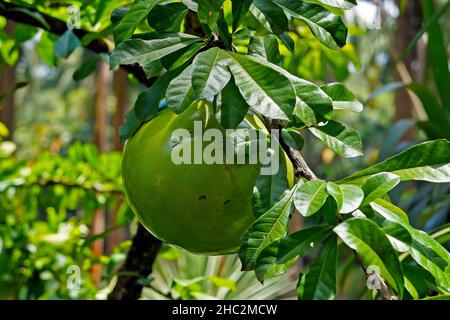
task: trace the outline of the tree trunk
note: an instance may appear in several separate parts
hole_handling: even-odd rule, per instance
[[[96,82],[96,90],[94,102],[94,126],[93,139],[95,144],[100,152],[105,151],[106,145],[106,107],[108,67],[103,60],[100,60],[97,71],[95,80]],[[98,234],[105,231],[105,225],[106,213],[104,208],[100,208],[95,212],[91,231],[94,234]],[[94,257],[101,257],[104,253],[105,243],[104,239],[98,239],[92,243],[92,248]],[[92,277],[93,283],[97,286],[101,283],[102,267],[99,263],[92,266]]]
[[[397,29],[393,40],[394,48],[394,58],[398,58],[408,45],[420,29],[422,21],[421,6],[419,0],[411,0],[407,2],[404,12],[397,18]],[[423,75],[423,70],[420,72],[420,67],[424,62],[424,50],[420,50],[420,45],[418,45],[405,60],[397,62],[396,66],[395,75],[396,81],[410,82],[413,81],[420,81],[419,77]],[[418,114],[414,114],[414,107],[418,102],[416,97],[406,89],[401,89],[396,91],[395,98],[395,107],[396,105],[394,120],[396,122],[402,119],[414,118]],[[413,138],[414,130],[409,130],[402,139],[409,140]],[[401,1],[397,1],[398,5]]]

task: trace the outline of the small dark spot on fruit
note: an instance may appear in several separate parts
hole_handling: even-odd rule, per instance
[[[224,206],[225,205],[231,202],[231,200],[227,200],[224,202]]]
[[[201,200],[206,200],[207,199],[206,195],[202,195],[198,198],[199,202]]]

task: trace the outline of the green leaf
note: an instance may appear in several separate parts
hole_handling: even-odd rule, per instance
[[[68,58],[73,51],[77,48],[81,46],[81,43],[79,39],[72,31],[73,30],[68,29],[57,41],[55,44],[55,48],[54,49],[56,54],[61,57],[66,58]]]
[[[165,56],[161,59],[161,63],[164,68],[168,69],[174,69],[179,67],[187,62],[193,58],[198,51],[206,45],[202,42],[193,43],[182,49]]]
[[[300,274],[297,290],[298,298],[301,300],[330,300],[335,298],[336,294],[336,276],[337,254],[337,237],[333,236],[325,241],[324,246],[320,254],[309,268],[308,272]]]
[[[227,68],[228,61],[226,52],[216,47],[214,47],[197,55],[193,62],[192,83],[195,93],[199,99],[203,99],[212,102],[214,98],[226,85],[232,77]]]
[[[399,252],[405,252],[409,250],[411,245],[412,239],[411,235],[407,228],[405,228],[402,224],[395,222],[385,221],[382,226],[383,231],[385,232],[394,249]]]
[[[283,9],[270,0],[253,0],[253,4],[265,17],[267,22],[270,26],[271,31],[276,34],[281,34],[288,30],[288,20],[285,13],[284,13]]]
[[[232,4],[232,15],[233,19],[232,28],[233,32],[237,30],[247,13],[248,13],[250,5],[252,4],[253,0],[231,0]]]
[[[54,51],[54,40],[52,39],[54,36],[48,32],[42,32],[42,34],[37,45],[36,49],[38,54],[42,61],[43,61],[50,66],[56,66],[57,62],[57,57]]]
[[[303,79],[293,76],[288,77],[295,87],[297,98],[294,113],[305,125],[310,126],[317,125],[321,121],[325,121],[330,117],[333,110],[332,101],[323,90],[314,84]]]
[[[414,146],[382,162],[365,169],[341,180],[341,182],[356,181],[366,180],[369,176],[382,172],[390,172],[399,176],[402,181],[415,180],[422,180],[434,182],[450,182],[450,143],[444,139],[425,142]]]
[[[252,36],[249,43],[248,47],[248,51],[250,55],[258,57],[266,60],[272,63],[276,64],[280,64],[282,60],[279,50],[278,41],[276,35],[266,35],[264,36]]]
[[[220,288],[227,288],[234,292],[237,290],[236,283],[235,281],[226,278],[215,276],[209,276],[208,279],[209,280],[217,287]]]
[[[344,126],[340,123],[333,120],[329,120],[325,125],[312,128],[308,128],[316,137],[323,141],[324,144],[334,151],[340,156],[348,158],[360,156],[363,154],[362,149],[362,143],[360,138],[358,134],[354,129],[348,128]]]
[[[192,87],[191,79],[192,77],[192,65],[190,65],[180,73],[177,77],[172,80],[167,88],[166,95],[166,100],[169,108],[173,111],[178,114],[185,110],[196,100],[196,96]]]
[[[343,201],[342,206],[340,210],[340,212],[344,214],[353,212],[354,211],[358,208],[359,208],[364,197],[364,193],[362,189],[359,187],[355,185],[347,184],[340,184],[339,187],[341,188],[343,197]]]
[[[332,100],[333,108],[338,110],[340,109],[347,110],[355,112],[362,112],[363,108],[362,104],[356,99],[352,92],[345,87],[342,83],[332,83],[324,85],[320,87]]]
[[[295,194],[294,200],[295,208],[304,216],[310,216],[319,211],[325,202],[328,195],[326,188],[328,184],[322,180],[314,180],[305,183],[299,186]]]
[[[263,62],[253,57],[227,52],[231,59],[229,68],[234,77],[237,86],[251,108],[261,114],[272,119],[289,120],[292,115],[293,107],[295,103],[295,90],[291,82],[283,75],[273,68],[269,67],[267,62]]]
[[[285,272],[298,256],[303,257],[306,255],[329,235],[331,227],[327,225],[319,225],[293,233],[273,242],[264,249],[261,252],[257,258],[255,272],[258,279],[262,282],[265,278],[277,275]]]
[[[399,223],[404,226],[409,226],[409,220],[407,214],[402,210],[393,204],[389,202],[382,199],[378,199],[369,204],[373,210],[379,214],[384,218],[389,221],[395,222]]]
[[[125,115],[125,122],[120,126],[119,131],[119,135],[121,143],[123,143],[128,139],[139,129],[142,124],[142,123],[136,116],[134,108],[130,109]]]
[[[204,30],[207,34],[211,34],[212,31],[216,31],[216,23],[219,17],[221,7],[222,7],[223,0],[198,0],[198,14],[199,20]]]
[[[380,271],[380,275],[401,297],[403,293],[404,281],[402,267],[396,253],[387,237],[384,233],[382,229],[373,222],[365,218],[352,218],[343,222],[334,228],[335,233],[341,238],[346,245],[358,252],[365,267],[367,268],[371,266],[378,268]]]
[[[327,190],[328,194],[332,196],[336,203],[337,208],[336,208],[338,212],[341,210],[343,203],[343,198],[344,196],[342,188],[339,185],[332,182],[328,182],[327,185]]]
[[[312,32],[318,39],[322,43],[326,46],[332,49],[336,49],[345,45],[347,34],[347,28],[343,22],[341,17],[336,15],[319,5],[308,3],[303,1],[281,0],[274,0],[274,2],[283,8],[290,16],[303,20],[308,25]]]
[[[413,259],[421,266],[432,274],[438,285],[447,291],[450,291],[450,253],[429,235],[422,231],[411,228],[409,230],[413,239],[410,252]]]
[[[242,237],[242,244],[239,252],[239,256],[242,263],[242,270],[246,270],[246,271],[254,269],[257,257],[264,248],[272,242],[282,237],[287,233],[287,229],[289,218],[293,211],[293,207],[292,202],[296,187],[295,187],[269,210],[258,218],[244,233]]]
[[[256,216],[260,216],[267,211],[277,203],[283,195],[285,191],[289,189],[289,183],[287,177],[287,166],[284,157],[279,157],[278,162],[279,160],[278,170],[269,174],[259,175],[254,186],[253,197],[253,209]],[[275,169],[276,166],[270,164],[271,169]]]
[[[435,284],[434,279],[430,273],[420,267],[408,264],[402,263],[403,268],[405,277],[405,287],[414,299],[418,299],[425,296],[429,293],[429,284]]]
[[[130,38],[133,34],[138,25],[145,19],[152,9],[160,0],[136,0],[127,11],[122,11],[123,16],[119,23],[115,27],[113,33],[114,38],[116,45]]]
[[[161,39],[152,39],[148,40],[140,39],[133,39],[127,40],[119,44],[114,50],[111,55],[110,64],[110,68],[113,69],[122,64],[131,64],[138,63],[143,67],[147,66],[154,61],[158,60],[165,56],[200,40],[200,38],[194,36],[183,34],[172,34],[175,36],[171,36]]]
[[[240,93],[237,87],[233,77],[227,84],[223,89],[220,95],[220,122],[223,127],[229,129],[234,129],[241,123],[248,111],[249,107],[245,100]]]
[[[183,71],[184,67],[180,67],[174,70],[170,70],[165,73],[156,80],[151,87],[141,92],[137,99],[134,107],[135,113],[137,117],[140,121],[148,121],[156,115],[158,111],[160,102],[164,97],[166,95],[166,91],[171,81],[176,77]]]
[[[364,193],[364,199],[361,205],[362,207],[368,204],[374,200],[383,196],[397,185],[400,181],[400,177],[394,174],[386,172],[382,172],[371,176],[362,186]]]
[[[154,6],[151,10],[147,18],[148,24],[154,29],[161,32],[179,32],[183,21],[189,9],[183,4],[179,2],[174,2],[166,4]]]
[[[86,61],[82,63],[80,67],[74,72],[73,77],[74,81],[79,81],[84,79],[93,73],[96,69],[98,63],[101,59],[101,55],[95,55]]]
[[[346,9],[344,10],[352,9],[355,5],[356,7],[357,3],[356,0],[309,0],[309,2],[320,3],[329,6],[337,8]]]
[[[284,33],[278,36],[281,41],[289,51],[293,53],[295,48],[295,43],[293,39],[291,38],[287,32]]]
[[[450,264],[450,253],[428,234],[422,231],[414,229],[409,223],[407,215],[401,209],[390,203],[382,199],[378,199],[370,204],[373,210],[387,220],[398,223],[408,230],[411,235],[413,240],[411,246],[410,253],[413,259],[421,266],[432,274],[435,278],[438,285],[448,291],[450,290],[450,268],[448,267]]]
[[[283,128],[281,132],[281,136],[284,143],[289,147],[295,150],[300,150],[303,148],[304,144],[304,140],[300,133],[297,130],[288,128],[287,130]]]

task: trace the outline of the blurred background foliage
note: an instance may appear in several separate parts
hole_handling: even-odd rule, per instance
[[[119,264],[123,262],[136,226],[134,216],[124,200],[120,176],[120,144],[117,132],[126,111],[135,100],[141,85],[121,71],[108,71],[104,60],[79,47],[66,61],[53,52],[57,37],[36,28],[12,22],[0,17],[0,78],[0,135],[0,299],[105,299],[114,283]],[[364,140],[365,156],[354,159],[341,159],[311,136],[305,137],[304,156],[317,175],[331,180],[338,179],[364,167],[380,161],[409,146],[428,139],[450,137],[448,61],[450,26],[449,1],[410,0],[362,1],[344,17],[349,27],[349,42],[341,51],[332,51],[317,41],[304,24],[294,25],[289,33],[295,44],[294,54],[280,43],[283,58],[281,62],[288,71],[319,84],[337,81],[343,81],[366,106],[361,114],[344,113],[341,120],[357,130]],[[240,263],[235,255],[220,257],[201,257],[166,246],[160,251],[150,278],[140,279],[145,286],[142,299],[256,299],[295,298],[295,278],[288,274],[272,279],[261,285],[252,274],[240,272]],[[445,184],[414,183],[402,184],[390,194],[394,203],[409,212],[411,222],[414,226],[432,233],[448,247],[449,238],[439,238],[439,230],[450,227],[450,186]],[[95,1],[58,2],[48,1],[21,1],[38,6],[45,12],[64,20],[70,17],[68,3],[81,6],[81,27],[104,36],[111,33],[110,15],[113,9],[130,1]],[[339,299],[367,298],[363,272],[355,265],[353,256],[349,251],[339,265]],[[70,286],[74,272],[80,272],[81,287]],[[306,258],[297,267],[302,268],[309,263]],[[447,66],[447,73],[438,72],[442,65]],[[303,223],[299,218],[295,225],[300,229]]]

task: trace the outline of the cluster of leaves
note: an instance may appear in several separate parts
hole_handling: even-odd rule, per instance
[[[155,1],[139,1],[126,9],[121,9],[122,16],[113,30],[116,46],[109,60],[112,68],[124,64],[139,64],[149,77],[159,76],[153,86],[141,93],[122,130],[123,137],[127,138],[139,128],[140,124],[155,117],[162,102],[176,113],[181,113],[193,102],[200,99],[213,103],[222,125],[227,128],[235,128],[249,111],[264,119],[276,120],[284,126],[284,140],[300,141],[295,132],[307,129],[333,151],[344,157],[354,157],[362,154],[361,140],[356,132],[333,119],[333,110],[340,109],[359,112],[363,107],[343,84],[335,83],[319,86],[291,74],[281,67],[280,46],[292,50],[293,41],[287,33],[291,21],[305,24],[319,41],[333,51],[346,44],[347,29],[338,13],[355,5],[355,1],[231,1],[231,7],[220,1],[203,0],[192,2],[159,4]],[[254,270],[260,280],[286,271],[298,257],[303,257],[316,247],[321,247],[320,253],[307,272],[301,273],[298,285],[298,296],[302,299],[330,299],[336,296],[336,268],[339,246],[345,246],[355,251],[365,268],[375,267],[379,276],[399,297],[421,298],[433,292],[444,295],[450,294],[449,253],[433,238],[411,226],[405,213],[390,202],[388,194],[400,181],[419,180],[442,182],[450,182],[450,144],[443,139],[418,145],[382,162],[336,182],[319,180],[307,181],[300,179],[293,189],[287,191],[282,176],[260,177],[257,184],[259,219],[244,233],[240,256],[244,270]],[[303,216],[320,224],[286,236],[287,230],[294,208]],[[196,12],[205,36],[182,33],[182,19],[189,10]],[[154,31],[132,34],[146,17]],[[301,143],[293,143],[294,148],[301,149]],[[163,24],[158,17],[166,13]],[[424,290],[423,277],[427,279]]]
[[[140,65],[148,77],[155,79],[153,85],[140,94],[133,109],[126,115],[126,123],[121,129],[121,137],[126,140],[145,122],[154,119],[163,103],[177,113],[181,113],[192,103],[200,99],[213,103],[221,124],[227,128],[235,128],[249,111],[264,119],[275,121],[283,126],[282,138],[293,148],[299,150],[303,145],[298,131],[308,130],[334,152],[344,157],[354,157],[362,154],[362,144],[357,132],[333,118],[333,110],[361,111],[362,106],[342,83],[333,83],[320,86],[291,74],[282,67],[282,51],[294,51],[297,44],[289,34],[292,26],[306,28],[330,54],[346,44],[347,29],[340,15],[357,4],[355,0],[219,0],[177,1],[139,0],[113,11],[110,26],[95,35],[101,37],[113,34],[116,46],[108,59],[112,69],[120,65]],[[336,296],[336,266],[340,247],[356,252],[365,269],[374,270],[399,298],[421,298],[431,295],[450,295],[450,254],[434,237],[412,227],[405,213],[390,202],[388,193],[401,181],[420,180],[438,182],[450,182],[450,146],[446,140],[437,140],[415,146],[380,163],[335,182],[319,180],[307,181],[301,178],[290,191],[283,174],[258,178],[256,196],[258,219],[244,234],[240,256],[244,270],[254,270],[260,280],[286,271],[298,257],[303,257],[313,250],[320,252],[307,271],[300,273],[297,292],[300,299],[330,299]],[[96,38],[79,39],[70,29],[55,43],[55,52],[62,57],[68,57],[78,46],[85,45]],[[287,235],[287,230],[295,209],[315,226]],[[83,78],[93,71],[99,58],[86,64],[79,69],[77,78]],[[190,34],[186,19],[193,24],[198,20],[203,31]],[[46,0],[39,3],[46,9]],[[84,20],[83,25],[93,26]],[[436,120],[443,120],[436,113]]]
[[[75,144],[67,150],[67,156],[51,154],[43,154],[32,162],[21,161],[13,156],[14,144],[8,141],[0,142],[0,299],[42,299],[99,298],[98,291],[91,278],[91,267],[96,264],[104,265],[105,277],[111,277],[113,269],[124,259],[124,255],[130,244],[126,242],[115,248],[112,254],[107,256],[94,256],[90,244],[100,236],[91,234],[89,228],[95,211],[99,209],[114,210],[122,201],[120,174],[120,154],[116,153],[98,155],[94,146]],[[133,215],[124,203],[119,211],[118,224],[123,226]],[[71,276],[81,276],[81,285],[78,291],[68,285]],[[7,136],[7,129],[0,123],[0,134]],[[72,283],[77,283],[78,279],[72,279]]]

